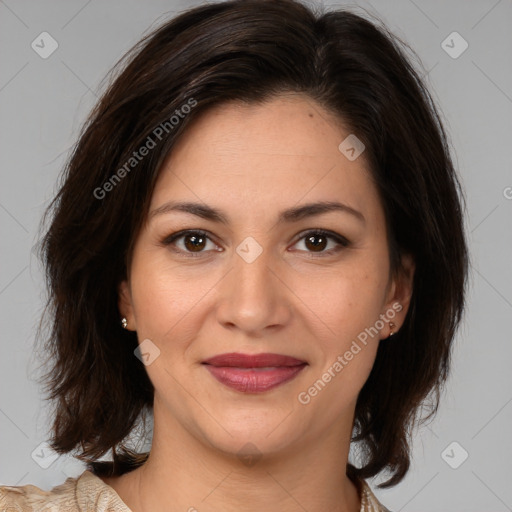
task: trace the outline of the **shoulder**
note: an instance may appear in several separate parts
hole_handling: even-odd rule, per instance
[[[361,499],[361,507],[360,512],[392,512],[381,504],[375,496],[368,484],[363,479],[358,481]]]
[[[10,512],[32,512],[39,511],[44,512],[52,510],[52,507],[58,507],[58,511],[63,510],[71,512],[80,511],[77,507],[76,492],[77,479],[69,478],[63,484],[59,485],[48,491],[42,489],[33,485],[15,486],[0,486],[0,510],[6,510]]]
[[[10,512],[52,512],[56,510],[63,512],[131,512],[127,506],[123,503],[115,491],[99,478],[89,471],[85,471],[78,477],[74,478],[70,477],[63,483],[47,491],[33,485],[15,486],[0,486],[0,510]]]

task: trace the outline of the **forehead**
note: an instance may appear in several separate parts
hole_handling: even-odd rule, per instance
[[[309,157],[323,157],[331,155],[340,143],[340,137],[345,130],[341,120],[325,110],[313,100],[304,94],[288,93],[279,95],[259,104],[234,101],[214,106],[195,119],[175,147],[174,154],[184,150],[189,150],[190,146],[200,143],[203,150],[218,153],[244,152],[255,156],[259,154],[282,155]]]
[[[214,203],[230,204],[243,210],[284,207],[293,204],[318,200],[344,201],[357,209],[371,209],[379,200],[364,158],[364,153],[354,160],[348,159],[338,146],[350,135],[342,122],[307,96],[296,94],[281,95],[261,104],[249,104],[234,102],[218,105],[196,118],[174,147],[163,166],[152,197],[151,209],[171,199],[184,199]]]

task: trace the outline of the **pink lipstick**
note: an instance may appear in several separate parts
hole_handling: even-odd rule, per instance
[[[306,362],[289,356],[269,353],[264,353],[252,355],[236,353],[225,353],[203,361],[204,365],[217,380],[227,386],[238,391],[248,393],[255,393],[267,391],[285,383],[296,377],[307,364]]]

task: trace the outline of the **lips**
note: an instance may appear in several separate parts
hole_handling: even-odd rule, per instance
[[[208,359],[202,362],[213,377],[226,386],[237,391],[247,393],[258,393],[270,390],[295,378],[307,365],[305,361],[289,356],[267,353],[253,355],[236,353],[226,353]]]
[[[211,358],[204,361],[203,363],[218,367],[258,368],[269,367],[287,367],[300,365],[306,362],[289,356],[269,353],[264,353],[252,355],[236,353],[226,353]]]

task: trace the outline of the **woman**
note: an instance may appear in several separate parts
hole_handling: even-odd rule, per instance
[[[182,511],[276,510],[385,511],[364,480],[385,471],[390,476],[382,487],[397,485],[407,473],[410,462],[408,431],[418,420],[422,401],[429,396],[435,413],[441,387],[448,374],[451,343],[463,311],[467,261],[459,186],[435,105],[394,36],[357,15],[339,10],[318,15],[294,0],[236,0],[190,9],[140,41],[90,116],[68,165],[62,186],[50,209],[51,223],[41,245],[51,293],[48,310],[54,327],[47,341],[52,366],[46,377],[49,397],[55,401],[52,447],[61,454],[76,451],[88,470],[47,492],[32,486],[0,488],[1,510],[57,510]],[[129,447],[130,432],[151,413],[154,423],[150,452],[141,454]],[[98,460],[110,451],[112,461]]]

